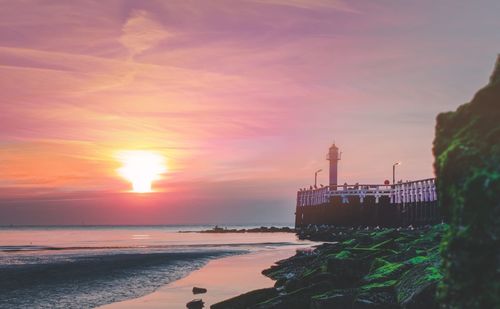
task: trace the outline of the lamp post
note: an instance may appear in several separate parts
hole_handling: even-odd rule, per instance
[[[317,177],[318,173],[319,173],[323,170],[321,169],[320,169],[316,171],[315,174],[315,179],[314,186],[316,189],[317,185]]]
[[[395,184],[395,169],[397,165],[401,165],[403,163],[399,162],[397,162],[393,164],[393,184]]]

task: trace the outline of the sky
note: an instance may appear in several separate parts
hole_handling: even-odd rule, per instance
[[[487,82],[500,46],[500,1],[350,1],[302,0],[126,1],[16,1],[0,0],[0,224],[194,224],[293,223],[296,189],[313,184],[315,170],[320,169],[319,183],[328,183],[326,152],[334,140],[342,152],[339,168],[339,183],[380,183],[392,177],[392,163],[399,161],[397,179],[410,180],[434,177],[432,147],[436,115],[465,103]],[[168,171],[154,184],[155,193],[130,193],[131,184],[117,172],[120,167],[119,152],[136,150],[156,152],[165,158]]]

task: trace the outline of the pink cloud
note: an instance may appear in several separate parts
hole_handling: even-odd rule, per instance
[[[400,4],[387,5],[376,2],[249,0],[237,2],[144,1],[6,2],[0,4],[0,173],[0,198],[15,195],[60,197],[61,191],[70,192],[72,200],[95,192],[100,197],[127,189],[127,183],[116,176],[114,152],[125,149],[152,149],[168,157],[171,173],[158,184],[172,199],[175,192],[200,196],[223,203],[226,187],[235,192],[228,200],[251,204],[242,195],[254,196],[261,202],[266,200],[293,205],[294,189],[311,183],[311,171],[325,166],[324,152],[334,138],[346,153],[341,165],[341,180],[376,182],[385,179],[394,160],[408,162],[399,170],[403,178],[432,177],[430,150],[435,114],[467,100],[486,79],[492,56],[497,50],[494,30],[499,21],[488,13],[469,29],[471,35],[460,37],[451,28],[464,29],[465,16],[477,16],[476,4],[463,7],[425,2],[407,6]],[[203,192],[190,186],[211,188]],[[442,24],[448,20],[453,27]]]

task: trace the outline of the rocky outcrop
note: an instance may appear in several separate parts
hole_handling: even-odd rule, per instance
[[[267,289],[251,292],[212,306],[215,309],[244,308],[254,308],[265,309],[272,308],[295,309],[310,308],[314,309],[333,308],[423,308],[432,309],[436,307],[434,292],[441,276],[438,266],[440,261],[438,248],[442,233],[446,230],[447,225],[440,225],[430,228],[417,230],[409,229],[386,229],[360,230],[341,228],[333,228],[321,231],[322,237],[331,236],[326,240],[336,242],[320,245],[313,251],[298,252],[294,257],[279,262],[275,265],[263,271],[264,275],[276,280],[275,286],[268,294]]]
[[[444,308],[500,308],[500,130],[500,55],[495,68],[487,86],[477,92],[470,103],[462,105],[454,112],[440,114],[437,118],[436,135],[434,143],[435,167],[437,179],[440,205],[450,222],[450,230],[443,243],[443,268],[445,277],[443,283],[439,288],[439,296]]]
[[[435,297],[437,289],[442,308],[500,308],[500,56],[489,84],[478,92],[470,102],[459,107],[457,111],[438,115],[437,119],[436,136],[434,143],[435,165],[441,210],[450,223],[419,230],[409,229],[358,230],[351,228],[313,227],[297,231],[300,238],[335,242],[318,246],[313,252],[299,252],[296,256],[279,262],[262,273],[276,281],[272,294],[255,291],[212,306],[217,309],[234,308],[310,308],[314,309],[333,308],[439,308]],[[441,235],[446,235],[441,243]]]
[[[216,226],[212,229],[199,231],[201,233],[277,233],[281,232],[288,233],[295,233],[295,229],[288,227],[273,227],[275,226],[267,227],[263,226],[261,227],[245,229],[230,229],[223,227]]]

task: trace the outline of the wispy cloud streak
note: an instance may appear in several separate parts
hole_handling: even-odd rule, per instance
[[[341,172],[342,181],[383,181],[393,160],[409,161],[400,172],[404,178],[432,176],[430,147],[435,114],[463,102],[483,83],[493,55],[498,49],[496,29],[500,26],[494,9],[498,4],[485,0],[483,4],[448,5],[426,1],[409,4],[356,1],[255,0],[227,1],[36,1],[0,1],[0,199],[50,197],[78,199],[90,195],[104,196],[125,190],[128,184],[117,176],[115,153],[122,150],[149,149],[163,153],[168,158],[170,174],[157,184],[172,199],[198,194],[221,204],[225,198],[248,206],[249,197],[292,205],[294,188],[310,183],[311,171],[325,165],[323,152],[334,137],[344,150]],[[453,29],[460,29],[468,35],[461,36]],[[479,12],[478,6],[493,9]],[[160,205],[166,197],[155,199]]]

